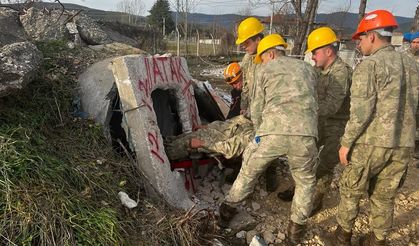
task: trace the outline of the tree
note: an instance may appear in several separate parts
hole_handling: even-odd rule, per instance
[[[295,40],[293,49],[292,54],[302,55],[305,49],[303,44],[307,38],[308,34],[312,31],[313,27],[314,20],[316,15],[319,0],[290,0],[291,4],[295,13],[297,21]],[[303,11],[304,6],[305,6],[305,10]]]
[[[414,16],[414,21],[413,21],[411,30],[412,32],[416,32],[419,31],[419,4],[416,9],[415,18]]]
[[[175,25],[172,19],[170,8],[168,0],[157,0],[149,11],[150,15],[147,18],[148,23],[156,28],[160,29],[161,31],[163,28],[163,22],[165,27],[165,32],[168,33],[172,32],[175,28]]]
[[[359,21],[362,21],[360,20],[364,17],[367,3],[367,0],[362,0],[360,1],[359,10]]]
[[[141,15],[144,11],[144,2],[143,4],[142,0],[121,0],[117,5],[117,10],[128,14],[128,23],[131,24],[135,24],[137,20],[137,16]]]

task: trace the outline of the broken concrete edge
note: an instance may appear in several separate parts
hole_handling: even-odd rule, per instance
[[[188,71],[185,58],[175,57],[150,57],[135,55],[130,55],[117,58],[112,61],[112,68],[120,97],[124,120],[126,121],[129,129],[128,135],[129,141],[132,145],[137,157],[137,165],[148,181],[169,204],[177,208],[187,209],[191,208],[194,204],[184,186],[184,180],[180,172],[170,170],[170,163],[164,151],[163,142],[158,125],[151,98],[152,91],[156,89],[174,89],[178,103],[178,109],[183,132],[190,132],[195,125],[200,124],[199,116],[196,103],[194,98],[193,83],[192,79]]]

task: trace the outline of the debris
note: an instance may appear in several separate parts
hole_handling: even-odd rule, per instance
[[[238,232],[236,235],[237,238],[241,239],[246,237],[246,231],[242,230],[243,231]]]
[[[257,235],[255,235],[249,245],[250,246],[266,246],[268,245],[262,238]]]
[[[130,198],[129,198],[128,194],[127,194],[124,192],[120,191],[118,194],[118,195],[120,199],[122,204],[128,208],[132,209],[133,208],[137,207],[138,203],[133,200]]]

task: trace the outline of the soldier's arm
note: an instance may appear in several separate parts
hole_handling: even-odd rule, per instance
[[[246,54],[245,55],[240,63],[241,68],[242,72],[243,79],[243,83],[241,95],[240,108],[242,110],[247,110],[249,105],[248,95],[249,91],[247,80],[246,76],[245,76],[247,72],[250,59],[250,55]]]
[[[376,106],[377,93],[375,83],[376,77],[374,73],[374,62],[370,60],[364,60],[355,70],[352,78],[351,97],[350,118],[346,126],[344,134],[341,141],[341,145],[345,147],[350,148],[364,131],[369,123],[372,119],[372,116]]]
[[[319,101],[319,117],[325,117],[334,115],[340,109],[345,98],[349,93],[350,83],[351,77],[350,79],[351,74],[349,70],[345,67],[335,72],[333,76],[330,78],[330,82],[327,94],[324,100]]]
[[[264,105],[265,99],[265,95],[264,86],[266,82],[266,77],[263,71],[260,71],[257,76],[255,83],[254,94],[255,95],[252,101],[250,106],[251,118],[255,130],[258,129],[262,121],[262,113]]]

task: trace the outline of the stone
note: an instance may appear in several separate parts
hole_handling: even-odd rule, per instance
[[[263,239],[257,235],[255,235],[252,239],[249,245],[250,246],[268,246],[266,242]]]
[[[260,192],[260,197],[266,197],[268,194],[265,190],[261,189]]]
[[[0,48],[4,46],[5,45],[14,43],[27,41],[28,38],[24,30],[20,24],[19,19],[18,12],[14,10],[7,8],[0,8]]]
[[[278,237],[276,238],[282,240],[280,241],[285,240],[286,236],[283,232],[279,231],[276,237]]]
[[[239,231],[243,230],[247,231],[251,230],[255,228],[257,224],[257,222],[248,212],[244,211],[239,211],[239,212],[231,221],[229,225],[229,227],[233,229],[235,231]]]
[[[90,18],[85,15],[80,15],[75,18],[75,22],[77,26],[77,29],[81,38],[82,38],[84,42],[90,45],[94,45],[111,43],[111,40],[107,34],[94,20]]]
[[[246,243],[249,244],[250,244],[254,236],[255,236],[259,233],[257,231],[253,230],[249,231],[246,233]]]
[[[251,204],[254,212],[255,211],[256,211],[260,209],[262,207],[256,202],[252,202]]]
[[[42,54],[35,45],[29,42],[20,42],[3,46],[0,50],[0,97],[3,97],[13,93],[23,88],[33,80],[42,62]]]
[[[264,232],[263,233],[263,239],[264,239],[266,243],[271,244],[269,243],[274,243],[275,241],[275,237],[271,231],[266,231]]]
[[[24,14],[20,16],[20,20],[23,27],[27,35],[32,39],[36,41],[69,40],[70,35],[65,25],[67,19],[67,15],[62,14],[62,10],[51,10],[51,11],[36,9],[38,8],[31,7]]]
[[[238,232],[236,235],[237,238],[242,239],[246,237],[246,231],[242,230],[243,231]]]

